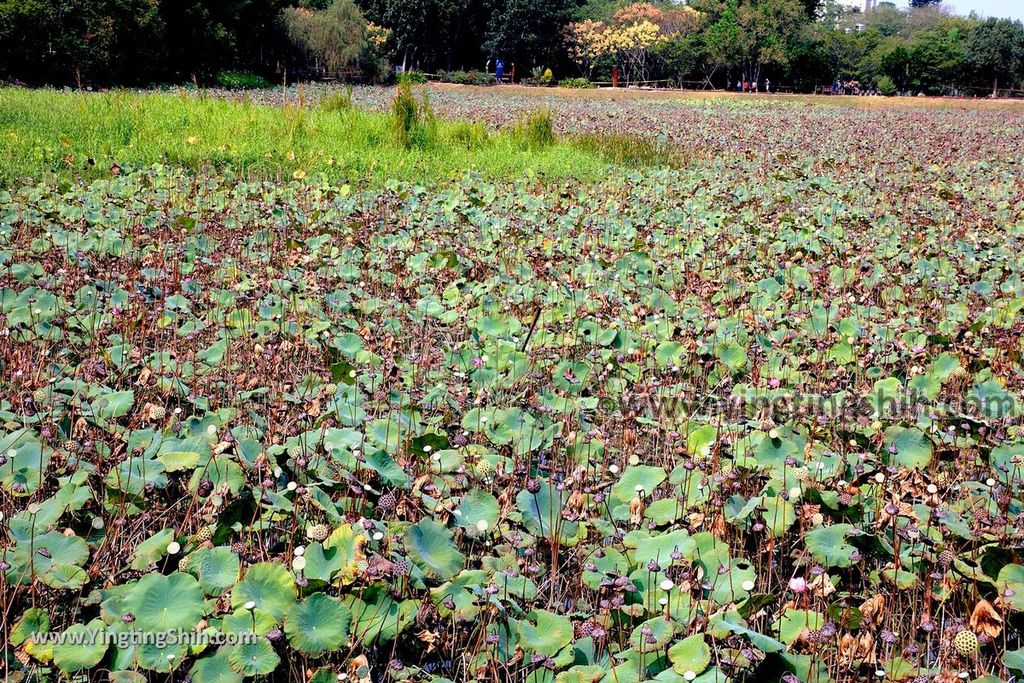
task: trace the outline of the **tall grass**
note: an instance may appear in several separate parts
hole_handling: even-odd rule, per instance
[[[393,132],[396,142],[401,146],[407,148],[414,146],[427,149],[435,140],[437,132],[437,121],[429,102],[428,95],[424,92],[418,101],[411,88],[411,80],[402,78],[399,82],[393,99],[391,111]]]
[[[327,96],[320,102],[319,106],[321,110],[329,112],[343,112],[350,111],[353,107],[352,90],[351,85]]]
[[[394,114],[366,112],[339,102],[330,106],[261,106],[245,101],[232,101],[186,94],[89,93],[1,88],[0,93],[0,184],[8,185],[18,178],[39,178],[50,173],[66,179],[110,174],[110,167],[170,162],[195,169],[228,166],[249,178],[278,179],[322,173],[333,180],[394,179],[422,181],[461,177],[469,169],[490,177],[521,176],[529,169],[544,177],[594,179],[604,176],[609,164],[600,153],[550,135],[550,121],[527,127],[530,144],[523,144],[522,131],[489,132],[480,125],[436,119],[418,100],[416,124],[409,128],[411,145],[395,140]]]
[[[533,150],[543,149],[555,144],[556,139],[551,111],[544,109],[540,109],[529,113],[513,126],[512,133],[526,148]]]
[[[572,142],[577,148],[595,153],[612,165],[631,167],[681,166],[685,164],[685,156],[682,151],[662,141],[634,135],[614,134],[581,134],[572,137]]]

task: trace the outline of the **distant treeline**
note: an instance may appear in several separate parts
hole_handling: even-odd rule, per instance
[[[658,81],[674,85],[732,87],[740,81],[804,91],[838,82],[852,89],[911,92],[980,94],[1024,86],[1024,24],[1015,20],[953,16],[937,4],[919,0],[907,11],[885,2],[867,14],[819,0],[692,0],[687,5],[672,2],[634,3],[612,0],[215,0],[0,0],[0,79],[31,84],[136,85],[189,82],[258,85],[290,78],[333,76],[366,81],[388,80],[397,65],[430,73],[491,71],[499,58],[521,80],[549,81],[543,76],[550,68],[555,80],[600,81]]]

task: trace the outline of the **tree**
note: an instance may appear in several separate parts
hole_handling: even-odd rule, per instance
[[[158,0],[159,11],[166,28],[164,39],[166,54],[165,67],[167,76],[184,79],[196,76],[202,79],[222,69],[262,69],[288,47],[287,39],[278,22],[281,11],[289,3],[284,0]]]
[[[613,56],[616,64],[622,67],[627,80],[646,80],[659,57],[666,65],[668,59],[674,60],[677,79],[682,63],[678,60],[686,60],[686,53],[692,55],[694,46],[691,35],[700,25],[701,15],[690,7],[665,9],[649,3],[635,3],[617,10],[609,23],[589,19],[571,24],[566,29],[565,36],[570,56],[589,77],[596,63],[604,57]],[[676,48],[668,49],[668,44],[678,42]],[[688,63],[687,70],[693,66]]]
[[[965,49],[962,35],[957,28],[951,27],[945,30],[928,30],[915,33],[908,46],[909,58],[909,70],[911,74],[911,84],[920,91],[924,91],[930,94],[940,94],[945,87],[956,85],[961,75],[965,59]]]
[[[863,22],[868,30],[874,30],[884,37],[899,35],[905,28],[907,23],[907,13],[891,5],[880,5],[863,15]]]
[[[736,13],[736,22],[740,28],[740,38],[741,62],[745,76],[756,82],[760,80],[762,69],[768,65],[783,65],[787,64],[803,24],[802,20],[803,10],[798,0],[749,0],[739,6]]]
[[[569,24],[565,29],[564,36],[570,58],[577,64],[583,75],[589,78],[592,74],[594,68],[599,60],[609,52],[608,27],[604,22],[586,19],[582,21]]]
[[[489,0],[487,4],[487,17],[483,46],[485,54],[491,57],[504,59],[506,65],[518,64],[521,72],[533,65],[557,64],[564,54],[561,38],[564,26],[570,21],[577,7],[577,0]]]
[[[1024,23],[1007,19],[990,18],[973,26],[968,34],[965,45],[966,59],[974,77],[991,80],[993,84],[993,93],[997,92],[1000,81],[1008,86],[1020,81],[1024,75]]]
[[[705,58],[703,66],[705,82],[710,83],[716,72],[723,67],[730,70],[737,65],[743,42],[742,30],[737,21],[737,0],[730,0],[723,6],[704,2],[698,7],[711,18],[711,23],[701,36],[702,40],[701,51]],[[727,88],[731,83],[731,72],[727,76]]]
[[[157,6],[148,0],[75,0],[64,2],[56,0],[0,0],[0,73],[34,82],[115,82],[136,83],[149,77],[165,60],[163,35],[164,27]]]
[[[422,61],[430,62],[435,56],[434,49],[437,44],[438,4],[433,0],[371,0],[365,3],[367,16],[373,21],[391,30],[391,46],[395,60],[403,65],[403,69]]]
[[[327,72],[336,76],[349,75],[354,70],[365,65],[370,47],[369,33],[367,23],[358,7],[350,0],[335,0],[325,9],[316,11],[305,8],[289,8],[284,11],[284,21],[290,38],[298,45],[306,49],[322,62]]]

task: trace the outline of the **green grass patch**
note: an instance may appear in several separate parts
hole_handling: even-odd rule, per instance
[[[573,135],[572,142],[578,149],[596,154],[609,163],[617,166],[636,167],[652,167],[665,166],[678,167],[684,164],[681,152],[670,145],[651,138],[620,134],[590,134]]]
[[[519,140],[520,144],[529,149],[536,150],[548,148],[556,143],[553,121],[550,111],[543,109],[531,112],[511,128],[511,134]]]
[[[266,106],[187,94],[94,93],[0,88],[0,184],[52,175],[65,179],[103,177],[115,164],[121,167],[158,163],[179,164],[193,169],[228,167],[248,177],[273,180],[321,173],[333,180],[393,179],[423,181],[460,177],[469,169],[493,178],[519,176],[530,171],[545,177],[595,179],[603,176],[609,164],[605,154],[567,139],[556,139],[550,129],[550,115],[498,133],[479,125],[435,118],[415,93],[416,119],[396,120],[409,114],[407,100],[390,113],[371,113],[335,101],[324,107],[296,106]]]

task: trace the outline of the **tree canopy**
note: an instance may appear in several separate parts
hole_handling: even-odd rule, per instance
[[[677,84],[734,87],[736,80],[770,81],[804,91],[839,80],[870,88],[883,82],[905,92],[966,92],[976,94],[1024,86],[1024,24],[1007,19],[953,16],[938,3],[918,2],[906,10],[887,2],[865,13],[828,0],[691,0],[687,3],[605,0],[0,0],[0,78],[30,83],[101,85],[215,80],[222,70],[250,71],[270,78],[330,75],[356,79],[385,79],[391,65],[426,71],[483,71],[502,58],[508,71],[514,63],[521,78],[533,68],[550,69],[560,78],[580,76],[607,81],[615,68],[624,80],[664,80]]]

